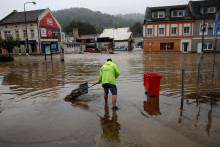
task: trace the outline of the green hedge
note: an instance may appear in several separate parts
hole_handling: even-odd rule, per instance
[[[0,62],[9,62],[14,61],[14,58],[10,55],[0,55]]]

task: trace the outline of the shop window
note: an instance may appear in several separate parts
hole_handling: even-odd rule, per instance
[[[168,50],[174,50],[174,43],[160,43],[160,50],[165,50],[163,51]]]

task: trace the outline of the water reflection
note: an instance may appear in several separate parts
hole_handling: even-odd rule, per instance
[[[144,110],[150,115],[161,115],[159,103],[159,96],[153,97],[151,97],[147,95],[147,101],[144,101],[143,104]]]
[[[208,113],[208,121],[206,127],[206,132],[208,136],[210,136],[210,132],[212,121],[212,100],[210,103],[210,109]]]
[[[108,142],[115,143],[121,142],[120,141],[120,124],[116,121],[118,121],[118,116],[116,110],[112,110],[112,116],[110,119],[109,108],[106,104],[104,110],[105,112],[103,117],[100,116],[100,121],[102,129],[101,139],[103,139]]]

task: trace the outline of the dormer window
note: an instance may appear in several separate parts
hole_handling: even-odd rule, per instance
[[[208,7],[207,12],[208,13],[216,13],[216,7]]]
[[[183,10],[172,10],[171,12],[171,16],[174,17],[184,17],[185,15],[185,11]]]
[[[201,9],[201,13],[203,14],[210,13],[216,13],[216,7],[205,7]]]
[[[156,11],[152,12],[152,18],[164,18],[165,16],[165,11]]]

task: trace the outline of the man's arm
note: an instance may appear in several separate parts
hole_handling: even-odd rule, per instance
[[[117,78],[118,77],[120,73],[117,65],[115,64],[114,68],[115,70],[115,78]]]
[[[100,72],[98,82],[101,83],[102,81],[102,69],[101,67]]]

